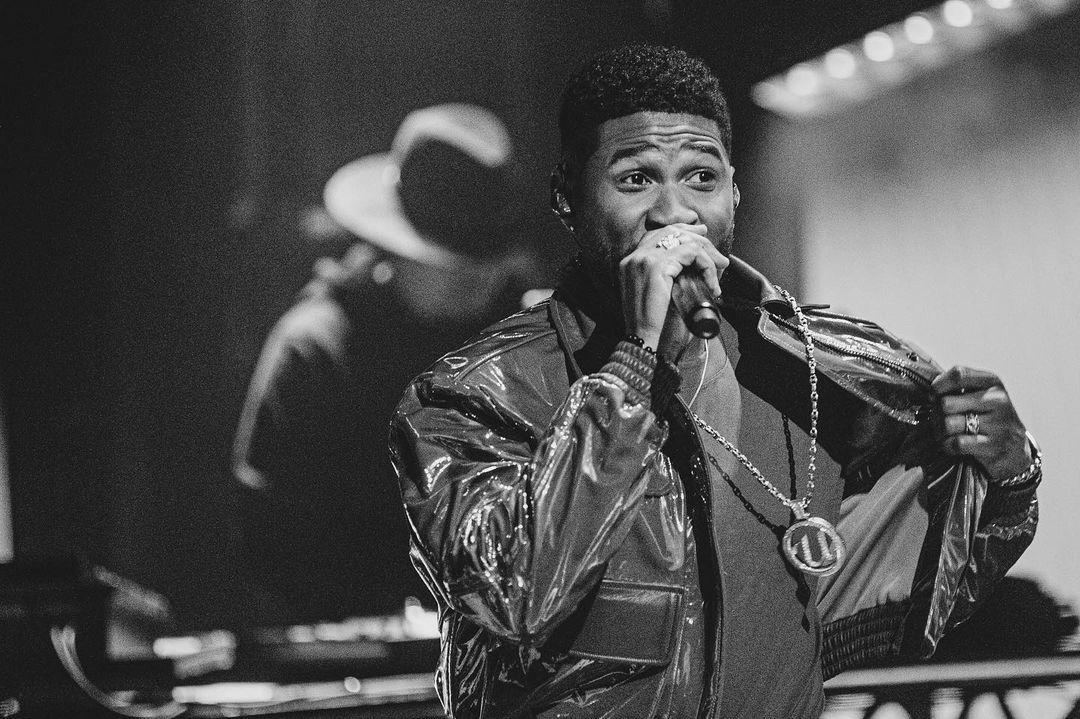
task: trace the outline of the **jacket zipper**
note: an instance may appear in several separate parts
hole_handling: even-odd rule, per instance
[[[897,361],[862,350],[846,346],[827,336],[811,330],[812,335],[815,345],[837,354],[857,357],[892,369],[908,377],[922,386],[929,386],[930,382],[915,370]],[[799,329],[782,319],[770,314],[773,320],[799,335]]]

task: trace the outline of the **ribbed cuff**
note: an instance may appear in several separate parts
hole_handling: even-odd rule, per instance
[[[827,679],[848,669],[870,665],[898,655],[901,651],[904,623],[910,608],[910,600],[890,603],[868,608],[825,625],[823,629],[822,669],[823,677]]]
[[[992,522],[996,524],[1016,524],[1023,521],[1027,516],[1030,505],[1042,475],[1040,471],[1028,483],[1009,488],[989,483],[981,514],[980,524],[984,525]]]
[[[655,354],[637,345],[627,341],[620,341],[606,364],[601,368],[601,372],[610,374],[620,379],[627,387],[627,401],[634,404],[644,404],[649,400],[653,378],[657,365],[657,358]]]

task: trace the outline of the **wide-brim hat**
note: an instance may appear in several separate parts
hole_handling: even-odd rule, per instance
[[[416,110],[408,114],[398,129],[389,152],[364,156],[338,169],[326,183],[323,194],[325,209],[336,222],[358,237],[399,256],[430,265],[451,266],[461,262],[462,255],[421,232],[407,218],[399,191],[402,166],[409,154],[431,141],[450,146],[486,168],[498,168],[510,163],[512,152],[510,136],[502,122],[492,112],[480,107],[462,103],[449,103]]]

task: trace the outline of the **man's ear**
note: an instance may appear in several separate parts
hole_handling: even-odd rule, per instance
[[[552,210],[569,231],[573,232],[572,211],[570,203],[570,195],[567,181],[566,162],[561,162],[553,168],[550,178],[550,205]]]
[[[733,205],[735,209],[739,206],[741,199],[741,194],[738,185],[733,180],[732,184],[733,188]]]
[[[552,197],[552,207],[555,212],[562,217],[567,218],[572,212],[567,198],[564,191],[560,190],[553,190]]]

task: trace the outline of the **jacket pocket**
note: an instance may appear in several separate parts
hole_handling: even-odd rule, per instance
[[[603,580],[588,606],[564,627],[572,633],[569,654],[578,657],[650,666],[663,666],[668,664],[673,656],[682,618],[685,589],[678,587],[608,580]]]

